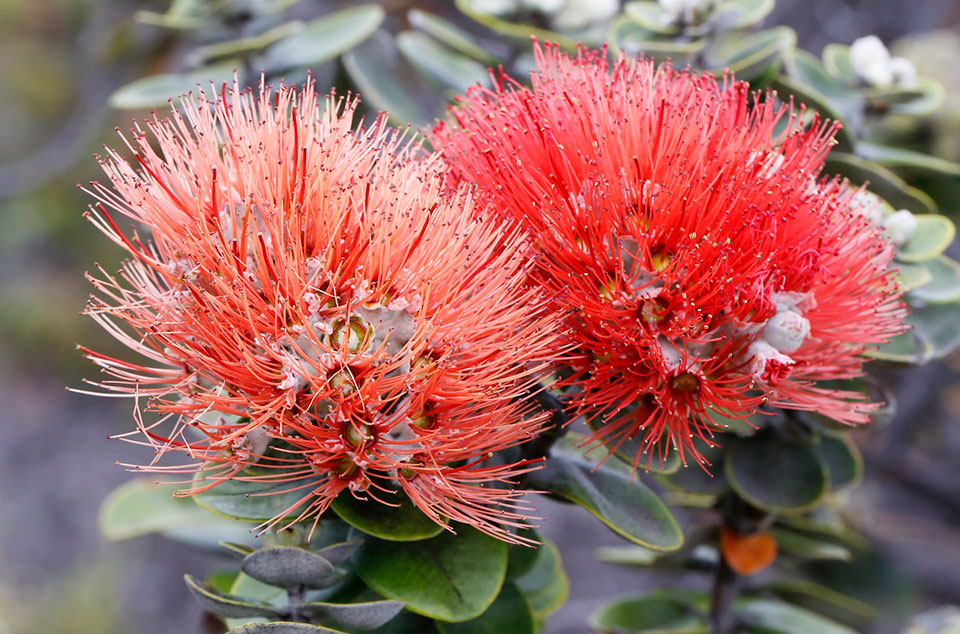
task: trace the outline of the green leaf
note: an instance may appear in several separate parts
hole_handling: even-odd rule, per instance
[[[171,29],[184,30],[191,30],[205,25],[207,20],[210,16],[210,11],[205,0],[171,0],[170,5],[165,13],[158,13],[150,11],[138,11],[135,15],[135,20],[142,23]]]
[[[935,281],[931,268],[923,264],[901,264],[897,266],[898,274],[896,281],[899,287],[907,291],[913,291]],[[942,276],[939,281],[931,285],[931,296],[939,296],[942,291],[947,296],[952,296],[953,278],[954,271],[951,265],[946,265],[941,267],[939,272]],[[960,300],[960,289],[957,289],[958,296]],[[955,301],[953,298],[945,301]],[[959,278],[957,284],[960,285]]]
[[[620,565],[646,567],[653,565],[663,554],[641,546],[631,545],[622,546],[602,547],[597,549],[596,556],[599,561]]]
[[[405,494],[398,492],[395,500],[390,500],[391,504],[395,502],[398,506],[391,506],[372,500],[358,500],[349,491],[345,491],[334,500],[331,507],[344,522],[368,534],[383,540],[398,541],[415,541],[433,537],[441,533],[445,528],[429,518],[413,504]]]
[[[704,495],[718,495],[730,489],[723,472],[724,444],[734,437],[730,435],[723,435],[714,440],[717,444],[711,447],[695,438],[696,447],[707,463],[703,465],[694,463],[684,466],[674,473],[659,476],[658,479],[672,489]]]
[[[820,540],[832,540],[855,549],[862,550],[869,548],[869,544],[865,537],[846,526],[839,517],[824,517],[816,516],[782,516],[777,519],[777,525],[782,525],[795,532],[811,536]]]
[[[205,580],[205,585],[221,593],[229,593],[232,586],[239,574],[237,570],[213,570],[207,576]]]
[[[764,589],[783,599],[804,608],[862,630],[871,621],[877,618],[878,610],[865,602],[822,585],[799,579],[791,579],[770,584]]]
[[[127,482],[113,490],[104,501],[100,508],[98,521],[101,533],[108,541],[117,541],[154,533],[161,533],[168,538],[209,550],[216,550],[219,542],[225,538],[248,545],[257,541],[246,524],[216,516],[197,506],[192,499],[172,496],[182,486],[157,484],[149,479],[138,478]]]
[[[910,91],[910,99],[890,104],[890,113],[921,117],[933,114],[943,106],[945,96],[943,85],[937,80],[927,77],[918,77],[915,85]]]
[[[306,602],[298,606],[299,612],[313,619],[329,619],[342,626],[366,631],[375,629],[384,625],[402,611],[404,606],[402,602],[386,600],[355,603]]]
[[[928,355],[924,360],[943,358],[960,345],[960,330],[957,326],[960,321],[960,304],[954,303],[947,304],[930,304],[922,306],[914,306],[906,319],[906,323],[914,326],[914,333],[927,347]]]
[[[385,10],[377,4],[362,4],[331,13],[306,24],[302,30],[272,45],[266,50],[262,64],[269,72],[300,67],[312,67],[334,58],[358,45],[372,35],[385,19]]]
[[[259,52],[275,42],[298,32],[303,29],[303,23],[299,21],[292,21],[275,27],[255,36],[240,38],[203,46],[196,49],[191,56],[208,62],[226,57],[244,56]]]
[[[263,583],[241,572],[237,576],[229,590],[229,594],[249,600],[255,600],[259,602],[271,604],[278,608],[286,605],[286,592],[281,588]]]
[[[483,614],[471,620],[455,623],[437,622],[437,628],[441,634],[534,634],[534,616],[526,597],[513,582],[507,580],[497,598]]]
[[[403,31],[396,36],[396,46],[407,61],[425,76],[442,85],[462,93],[472,86],[489,84],[490,78],[486,67],[480,63],[444,46],[426,34],[415,31]]]
[[[780,552],[786,554],[806,559],[827,560],[848,561],[852,559],[852,554],[848,549],[838,544],[818,539],[780,528],[775,528],[771,531],[775,538]]]
[[[862,478],[863,461],[858,449],[846,435],[835,435],[821,434],[819,441],[812,447],[827,468],[830,491],[835,491],[855,485]]]
[[[751,599],[738,602],[734,608],[734,612],[752,634],[856,634],[853,630],[804,609],[777,601],[761,599]]]
[[[916,175],[942,177],[950,178],[960,176],[960,163],[950,161],[922,153],[900,148],[879,145],[860,140],[856,146],[856,154],[865,159],[870,160],[895,170],[899,173],[906,173],[910,175]]]
[[[781,26],[750,34],[734,33],[723,34],[717,37],[712,45],[707,48],[705,54],[706,64],[716,74],[721,74],[728,69],[736,74],[738,79],[749,80],[762,75],[769,67],[779,64],[784,54],[796,46],[796,33],[789,27]]]
[[[718,29],[726,31],[742,29],[757,25],[772,11],[775,5],[775,0],[726,0],[719,3],[714,12],[712,20],[716,24]]]
[[[244,558],[240,568],[245,574],[264,583],[289,589],[301,586],[316,588],[326,588],[340,580],[341,576],[335,569],[334,565],[321,556],[306,549],[293,546],[279,546],[256,550]]]
[[[580,455],[557,447],[543,469],[531,473],[529,479],[532,487],[541,488],[584,507],[614,531],[629,540],[656,550],[674,550],[682,545],[683,538],[682,531],[668,509],[656,494],[641,482],[639,476],[632,478],[628,474],[607,469],[593,470],[593,466]]]
[[[661,452],[661,446],[654,448],[653,452],[645,451],[642,438],[636,437],[621,442],[611,439],[602,439],[581,447],[588,436],[574,432],[569,432],[558,442],[563,451],[591,464],[599,464],[598,469],[610,469],[632,477],[635,473],[639,475],[646,472],[659,473],[672,473],[680,469],[680,459],[678,453],[671,451]],[[604,423],[599,417],[595,417],[587,423],[593,429],[599,429]],[[612,454],[613,461],[607,457],[610,450]],[[660,458],[666,452],[666,457]],[[635,461],[637,466],[634,470]]]
[[[336,630],[307,624],[291,622],[273,622],[269,623],[249,623],[230,630],[227,634],[347,634]]]
[[[150,479],[138,478],[124,483],[111,491],[100,506],[98,521],[101,534],[109,541],[118,541],[189,525],[219,524],[224,521],[198,508],[190,499],[172,497],[173,493],[181,487],[159,484]]]
[[[362,545],[363,541],[358,539],[334,543],[315,552],[335,566],[340,566],[353,556],[358,549]]]
[[[478,44],[471,35],[456,25],[434,14],[417,9],[412,9],[408,14],[408,20],[412,26],[432,36],[437,40],[454,50],[473,58],[489,66],[496,65],[498,60]]]
[[[407,89],[398,79],[398,69],[393,61],[395,46],[393,38],[387,31],[378,30],[372,37],[343,56],[344,67],[366,102],[381,110],[389,111],[391,121],[399,125],[411,124],[420,128],[426,127],[431,118],[417,102]]]
[[[771,87],[777,91],[777,96],[786,103],[789,97],[793,97],[795,102],[804,105],[817,111],[825,117],[835,120],[843,120],[843,114],[830,99],[809,85],[786,75],[780,74],[771,81]],[[855,140],[849,129],[845,125],[837,133],[838,148],[842,150],[851,150],[854,146]]]
[[[508,565],[506,575],[507,579],[512,579],[523,575],[531,570],[538,558],[541,547],[532,547],[524,545],[514,544],[508,544]],[[523,532],[524,535],[542,544],[544,539],[534,529],[530,529]]]
[[[679,28],[672,19],[657,2],[647,1],[634,1],[624,4],[624,14],[645,29],[651,32],[664,35],[674,35],[679,32]]]
[[[559,551],[554,543],[544,538],[542,545],[536,550],[537,556],[533,566],[525,573],[515,579],[516,586],[525,594],[535,616],[544,618],[561,607],[568,597],[569,591],[569,580],[563,568],[561,556]]]
[[[725,474],[732,488],[743,498],[755,506],[773,513],[798,513],[813,507],[826,494],[828,487],[828,472],[823,462],[810,445],[779,438],[774,431],[763,431],[752,437],[735,439],[727,448],[724,466]]]
[[[889,341],[865,352],[865,356],[882,361],[909,364],[922,364],[933,357],[933,347],[926,339],[920,336],[916,329],[912,328],[894,337]]]
[[[262,617],[275,618],[282,617],[286,614],[285,610],[265,603],[249,601],[239,597],[223,594],[211,587],[199,583],[193,576],[188,574],[184,578],[188,588],[205,610],[222,617],[240,618],[245,617]]]
[[[898,246],[896,256],[898,260],[906,262],[917,262],[930,260],[940,255],[952,242],[956,232],[953,222],[945,216],[937,214],[923,214],[915,216],[918,223],[917,230],[907,243]]]
[[[123,86],[110,95],[108,102],[111,107],[118,109],[143,109],[167,105],[170,100],[197,90],[204,86],[209,87],[211,83],[217,86],[223,82],[232,82],[235,72],[239,73],[236,62],[228,61],[223,63],[204,67],[185,73],[171,73],[154,75],[138,79]]]
[[[626,634],[706,634],[709,630],[708,624],[703,614],[682,599],[665,596],[649,596],[647,597],[624,597],[604,604],[590,616],[589,625],[596,630]]]
[[[504,580],[507,564],[506,544],[469,527],[457,526],[457,535],[447,532],[431,539],[400,544],[376,539],[368,539],[357,555],[356,571],[368,586],[385,597],[404,602],[409,610],[442,621],[457,622],[477,617],[485,611],[498,595]]]
[[[929,278],[926,283],[913,285],[908,298],[912,300],[918,300],[928,303],[950,303],[960,301],[960,264],[948,257],[942,256],[924,262],[923,269],[928,272]]]
[[[513,23],[502,19],[485,11],[482,6],[477,6],[479,0],[455,0],[455,5],[457,9],[475,21],[495,32],[507,37],[518,39],[528,45],[532,35],[541,41],[557,43],[560,47],[569,51],[575,51],[577,46],[577,40],[556,32],[523,24]]]
[[[252,482],[246,481],[228,480],[204,491],[194,494],[193,498],[198,505],[217,514],[231,518],[258,521],[268,520],[281,515],[285,517],[295,517],[300,515],[302,504],[308,502],[312,495],[309,488],[302,488],[306,481],[274,483],[260,481]],[[203,482],[198,480],[195,486],[202,486]],[[317,485],[321,482],[318,478]]]
[[[240,544],[226,541],[222,541],[217,544],[229,553],[242,559],[256,550],[256,548],[244,544]]]
[[[833,151],[825,158],[825,172],[829,174],[838,174],[847,178],[856,185],[868,184],[868,189],[882,197],[895,208],[904,208],[919,214],[934,214],[938,208],[931,197],[919,189],[910,186],[891,170],[879,164],[848,153]]]
[[[857,76],[853,68],[850,58],[850,46],[842,44],[832,43],[826,45],[823,50],[822,57],[824,66],[830,74],[839,80],[845,83],[855,83],[857,80]]]

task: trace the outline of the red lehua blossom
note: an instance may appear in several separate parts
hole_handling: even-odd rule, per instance
[[[529,229],[541,256],[537,276],[570,314],[574,342],[583,355],[572,371],[582,390],[575,404],[596,430],[589,440],[615,446],[638,435],[642,444],[634,466],[671,446],[700,460],[692,439],[712,440],[716,415],[746,419],[765,401],[780,407],[818,411],[847,423],[862,423],[875,406],[855,392],[817,387],[816,381],[860,376],[864,351],[901,331],[904,312],[888,265],[895,250],[851,205],[857,192],[838,180],[817,179],[837,126],[817,120],[804,127],[799,114],[729,78],[722,80],[622,56],[609,63],[605,53],[581,49],[575,58],[535,43],[537,67],[528,89],[499,71],[492,90],[474,86],[451,110],[451,120],[434,128],[433,141],[459,179],[479,183],[501,211]]]
[[[236,84],[215,100],[185,98],[166,120],[154,117],[127,142],[139,169],[110,149],[101,163],[111,183],[90,185],[98,203],[89,215],[97,227],[132,256],[117,277],[102,271],[88,313],[116,338],[151,362],[133,363],[86,351],[109,377],[98,384],[111,392],[146,400],[144,409],[159,413],[159,423],[144,424],[138,410],[139,435],[127,435],[154,448],[158,456],[174,450],[190,456],[189,464],[164,466],[155,461],[143,469],[197,475],[197,485],[180,493],[188,495],[230,479],[289,483],[288,491],[302,491],[300,502],[266,525],[271,527],[302,505],[297,521],[321,515],[342,490],[393,504],[400,489],[434,522],[462,522],[506,541],[524,542],[509,529],[520,525],[532,510],[510,482],[536,465],[532,460],[493,466],[483,461],[493,452],[522,443],[542,429],[544,416],[531,415],[526,397],[557,348],[541,290],[529,284],[521,230],[484,217],[468,186],[449,191],[440,157],[424,157],[420,145],[379,117],[368,129],[353,124],[356,99],[318,101],[311,82],[302,93],[290,88],[241,92]],[[113,221],[117,213],[148,227],[149,237],[125,236]]]

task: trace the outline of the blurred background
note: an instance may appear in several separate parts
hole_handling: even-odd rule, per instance
[[[114,128],[126,129],[149,111],[112,108],[107,97],[140,76],[183,71],[199,43],[195,35],[134,20],[138,11],[166,12],[170,4],[162,0],[0,0],[0,422],[0,634],[29,634],[42,632],[168,634],[200,631],[201,612],[181,581],[186,571],[203,577],[218,561],[157,537],[105,544],[97,530],[97,508],[108,491],[129,476],[114,462],[145,460],[135,449],[106,437],[130,428],[131,403],[72,394],[64,390],[94,373],[75,348],[79,342],[101,351],[123,353],[81,313],[90,289],[82,274],[97,263],[115,269],[121,254],[81,218],[89,199],[75,186],[99,177],[94,155],[103,143],[119,145]],[[899,410],[893,421],[855,436],[866,457],[865,482],[848,494],[846,510],[853,524],[873,541],[885,565],[863,574],[882,577],[890,596],[875,632],[900,632],[911,613],[960,602],[960,358],[956,356],[905,372],[879,371],[895,384]],[[785,24],[797,30],[799,46],[817,55],[828,42],[847,42],[874,33],[946,87],[945,107],[928,121],[922,141],[927,152],[952,160],[960,159],[960,2],[953,0],[779,0],[764,25]],[[596,562],[595,548],[619,541],[588,515],[544,500],[545,533],[557,540],[571,574],[571,601],[548,621],[549,633],[583,633],[586,614],[604,599],[653,584],[650,575]],[[461,15],[451,2],[409,2],[383,1],[388,27],[416,7],[431,11],[484,38],[483,27]],[[301,0],[287,9],[307,20],[355,3]],[[320,91],[333,82],[350,85],[337,61],[315,68]],[[940,210],[957,219],[960,199]]]

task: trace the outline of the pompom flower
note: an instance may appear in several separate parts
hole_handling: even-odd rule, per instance
[[[434,522],[463,522],[506,541],[523,541],[512,532],[531,511],[520,490],[506,484],[537,465],[526,460],[504,465],[484,462],[491,453],[527,441],[541,429],[545,417],[530,413],[528,396],[557,347],[541,290],[529,285],[523,235],[478,207],[468,186],[449,191],[439,157],[424,157],[420,145],[379,118],[367,128],[353,126],[356,100],[330,98],[319,103],[310,83],[304,90],[223,91],[217,100],[187,98],[166,120],[155,117],[127,143],[139,168],[111,150],[101,162],[110,182],[90,186],[99,203],[89,213],[96,226],[131,255],[117,277],[101,270],[88,313],[115,337],[150,363],[130,362],[86,351],[108,376],[98,384],[110,392],[133,396],[160,419],[147,425],[138,415],[140,439],[161,455],[174,450],[191,458],[184,466],[153,462],[144,469],[197,474],[197,485],[181,493],[191,494],[230,479],[290,483],[284,490],[303,492],[299,502],[275,519],[271,526],[302,505],[297,521],[321,515],[341,491],[395,505],[400,489]],[[124,235],[112,218],[118,213],[148,227],[148,236]]]
[[[537,66],[529,89],[500,73],[493,89],[473,88],[451,108],[451,119],[435,127],[433,141],[459,179],[479,183],[501,212],[529,229],[539,253],[538,277],[569,313],[573,342],[582,354],[571,372],[582,390],[574,402],[596,430],[590,440],[614,447],[637,436],[642,443],[634,466],[673,447],[699,461],[694,437],[710,443],[720,417],[747,419],[762,405],[817,411],[848,424],[865,422],[874,406],[857,393],[817,386],[818,381],[858,377],[864,351],[901,331],[904,312],[889,264],[895,249],[854,207],[858,192],[836,179],[818,179],[836,127],[815,119],[806,127],[790,108],[749,93],[748,84],[626,58],[608,63],[605,52],[582,50],[575,57],[535,44]]]

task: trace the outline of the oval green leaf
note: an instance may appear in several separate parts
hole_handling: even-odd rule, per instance
[[[472,86],[489,84],[490,79],[486,66],[444,46],[426,34],[415,31],[403,31],[396,36],[396,46],[407,61],[425,76],[443,86],[462,93]]]
[[[917,230],[908,242],[898,246],[896,258],[901,261],[908,262],[918,262],[930,260],[940,255],[952,242],[956,232],[955,226],[951,220],[945,216],[937,214],[923,214],[915,216],[918,223]]]
[[[123,86],[110,95],[108,102],[111,107],[119,109],[144,109],[167,105],[170,100],[197,90],[212,83],[217,86],[223,82],[232,82],[235,72],[239,74],[238,65],[234,60],[203,67],[187,73],[171,73],[154,75],[138,79]]]
[[[256,550],[245,557],[241,565],[241,570],[247,575],[264,583],[285,588],[294,588],[300,586],[315,588],[325,588],[339,581],[341,576],[335,569],[333,564],[321,556],[306,549],[293,546],[279,546]]]
[[[222,617],[236,618],[249,617],[260,617],[277,618],[287,615],[285,610],[266,603],[251,601],[230,595],[223,594],[211,587],[201,583],[188,573],[184,578],[189,590],[205,610]]]
[[[906,291],[913,291],[922,287],[935,280],[931,268],[922,264],[902,264],[897,266],[898,272],[896,280],[899,287]],[[944,266],[940,271],[944,274],[940,284],[933,284],[934,291],[932,295],[937,295],[942,284],[944,292],[953,285],[949,282],[953,276],[953,272],[950,266]],[[960,286],[960,279],[958,279],[958,286]],[[960,295],[960,289],[957,294]]]
[[[561,556],[555,544],[548,540],[544,539],[542,545],[535,551],[537,556],[532,567],[525,573],[515,579],[517,587],[525,594],[535,616],[544,618],[558,609],[567,599],[569,592],[569,579],[563,568]]]
[[[734,612],[752,634],[810,634],[814,632],[818,634],[856,634],[853,630],[807,610],[783,602],[761,599],[743,600],[734,606]]]
[[[864,141],[857,143],[856,154],[861,157],[893,169],[902,174],[954,178],[960,175],[960,163],[951,161],[906,149],[878,145]]]
[[[412,9],[408,14],[408,20],[413,27],[430,35],[450,48],[490,66],[497,64],[498,60],[478,44],[471,35],[456,25],[434,14],[417,9]]]
[[[347,72],[366,102],[381,110],[389,111],[390,120],[399,125],[411,124],[420,128],[426,127],[430,120],[429,115],[398,79],[398,69],[395,62],[390,61],[395,57],[395,46],[392,36],[384,30],[378,30],[373,36],[344,55],[343,62]]]
[[[863,469],[863,461],[859,451],[847,436],[822,434],[813,449],[827,467],[829,485],[831,492],[852,486],[859,482]]]
[[[924,262],[923,267],[929,277],[924,283],[912,285],[908,298],[934,304],[949,303],[960,301],[960,264],[949,257],[942,255],[938,257]]]
[[[475,618],[484,612],[497,597],[504,582],[507,564],[507,551],[505,543],[485,535],[470,527],[457,526],[458,534],[447,532],[431,539],[401,544],[377,539],[367,539],[357,555],[356,571],[368,586],[385,597],[403,602],[409,610],[442,621],[457,622]]]
[[[574,502],[584,507],[615,532],[633,542],[657,550],[675,550],[683,544],[683,535],[676,521],[666,506],[654,492],[642,483],[639,475],[632,478],[628,474],[608,469],[593,470],[593,465],[585,461],[578,455],[554,451],[544,468],[530,474],[529,480],[532,487],[546,490],[560,497]]]
[[[375,32],[385,18],[385,10],[377,4],[363,4],[331,13],[306,24],[302,30],[272,45],[266,50],[262,63],[265,69],[270,72],[301,67],[311,67],[332,59],[360,44]]]
[[[342,626],[366,631],[376,629],[384,625],[392,619],[403,610],[404,604],[398,601],[383,600],[357,603],[343,603],[311,602],[303,603],[298,606],[299,612],[313,619],[329,619]]]
[[[723,472],[724,444],[732,440],[733,435],[722,435],[715,439],[716,445],[711,447],[699,440],[695,440],[697,449],[707,463],[702,465],[693,462],[680,468],[674,473],[658,476],[659,480],[672,489],[703,495],[718,495],[730,489]]]
[[[488,12],[482,4],[482,0],[455,0],[455,5],[458,10],[472,19],[493,31],[507,37],[518,39],[529,45],[531,36],[537,37],[540,41],[557,43],[560,47],[569,51],[575,51],[577,47],[577,40],[553,31],[524,24],[513,23],[498,17]]]
[[[473,619],[456,623],[437,622],[437,628],[441,634],[534,634],[534,617],[530,605],[525,596],[513,582],[507,580],[497,598],[483,614]]]
[[[675,35],[680,30],[673,20],[656,1],[639,1],[627,2],[624,6],[624,14],[645,29],[654,33],[666,35]]]
[[[369,535],[385,540],[394,541],[415,541],[433,537],[441,533],[445,528],[430,519],[412,503],[405,494],[399,492],[391,503],[395,502],[398,506],[391,506],[371,500],[366,501],[355,498],[349,491],[345,491],[334,500],[330,508],[346,523]]]
[[[604,604],[590,616],[589,623],[592,628],[599,631],[638,634],[705,634],[710,630],[705,616],[684,600],[661,596],[649,597],[624,597]]]
[[[913,306],[910,313],[905,320],[907,324],[913,325],[915,335],[929,348],[929,356],[924,360],[942,358],[949,354],[960,345],[960,330],[957,326],[960,321],[960,303],[948,303],[946,304],[931,304],[920,306]]]
[[[843,546],[830,541],[826,541],[780,528],[775,528],[771,531],[776,541],[780,553],[805,559],[822,560],[849,561],[853,558],[851,552]]]
[[[228,480],[192,496],[198,505],[210,511],[230,518],[254,521],[262,521],[272,519],[278,516],[295,517],[302,511],[302,505],[308,501],[312,495],[309,488],[301,488],[305,481],[277,483]],[[203,482],[199,480],[195,486],[202,486]]]
[[[714,73],[720,75],[727,70],[733,71],[740,80],[750,80],[763,74],[772,66],[779,64],[784,54],[796,46],[796,33],[789,27],[781,26],[750,34],[730,33],[721,35],[715,39],[713,44],[707,48],[705,53],[706,63]]]
[[[823,462],[809,445],[778,438],[773,431],[764,431],[752,437],[735,439],[727,449],[724,464],[724,471],[728,481],[737,494],[755,506],[773,513],[798,513],[813,507],[828,491],[828,472]]]
[[[878,610],[870,604],[822,585],[799,579],[793,579],[769,584],[764,589],[789,602],[860,630],[864,630],[878,615]]]
[[[865,356],[882,361],[907,364],[920,364],[933,357],[933,349],[931,344],[919,335],[915,328],[910,329],[894,337],[889,341],[865,352]]]
[[[844,83],[853,83],[857,81],[857,76],[853,69],[852,63],[850,59],[850,46],[836,43],[831,43],[824,46],[822,57],[824,66],[830,74]]]
[[[868,184],[868,189],[882,197],[895,208],[904,208],[919,214],[935,214],[937,210],[936,204],[931,197],[922,191],[909,185],[894,172],[879,164],[848,153],[833,151],[825,158],[825,174],[838,174],[847,178],[856,185]]]
[[[773,9],[775,5],[775,0],[726,0],[719,3],[714,12],[713,21],[719,30],[730,31],[752,27],[760,23]]]

